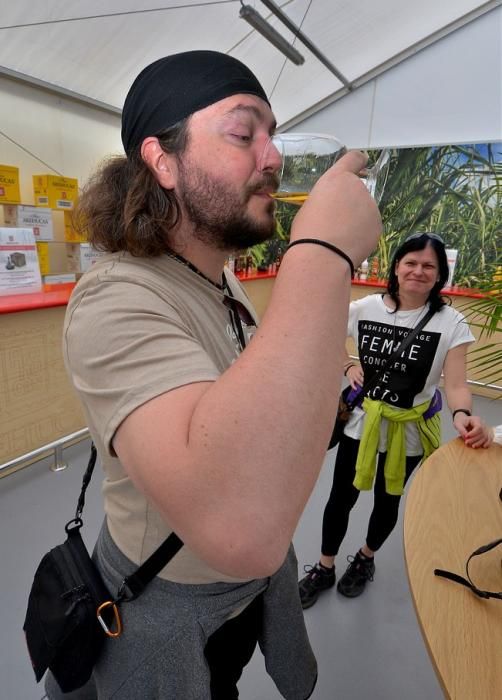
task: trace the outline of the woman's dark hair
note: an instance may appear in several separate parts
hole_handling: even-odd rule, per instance
[[[406,255],[411,252],[425,249],[427,246],[431,246],[435,252],[438,261],[439,273],[439,280],[431,289],[428,299],[431,309],[437,311],[449,301],[440,294],[448,279],[449,273],[447,258],[444,244],[436,234],[431,234],[425,233],[414,234],[406,239],[398,248],[393,257],[390,269],[387,286],[387,291],[389,295],[395,303],[395,312],[399,309],[400,305],[399,292],[399,285],[395,269],[398,262]]]
[[[180,208],[178,198],[173,190],[166,190],[161,187],[142,158],[139,145],[128,157],[118,156],[105,160],[88,182],[80,195],[72,218],[76,230],[85,235],[95,249],[107,252],[128,251],[132,256],[153,257],[163,254],[168,246],[168,232],[179,222]],[[160,144],[164,151],[174,154],[182,154],[188,143],[188,117],[157,135]]]

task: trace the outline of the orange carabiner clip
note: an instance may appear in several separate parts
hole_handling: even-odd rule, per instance
[[[97,610],[97,618],[104,631],[106,635],[112,638],[116,638],[120,636],[122,632],[122,626],[119,611],[115,602],[111,601],[106,601],[99,606]],[[102,616],[102,611],[110,607],[112,607],[114,615],[114,620],[116,624],[115,632],[109,627],[105,621]]]

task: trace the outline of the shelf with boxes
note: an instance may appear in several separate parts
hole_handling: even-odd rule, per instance
[[[0,165],[0,244],[0,296],[38,293],[43,290],[43,285],[75,283],[79,276],[90,267],[98,255],[80,233],[75,230],[72,220],[72,212],[78,196],[78,179],[50,174],[32,175],[34,205],[21,203],[18,168],[10,165]]]
[[[26,181],[20,189],[18,168],[0,166],[0,307],[2,335],[0,346],[0,379],[5,399],[0,405],[0,462],[8,461],[85,427],[85,419],[65,372],[62,351],[62,333],[65,311],[77,274],[70,271],[73,257],[81,264],[82,259],[80,245],[87,245],[75,237],[70,215],[78,194],[78,179],[47,175],[37,175],[31,180],[33,195],[27,195]],[[70,278],[74,283],[65,283]],[[74,251],[77,245],[78,256]]]

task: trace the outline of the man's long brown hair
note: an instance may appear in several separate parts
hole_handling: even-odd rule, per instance
[[[151,171],[143,160],[139,146],[129,157],[121,156],[110,157],[103,162],[88,182],[81,193],[73,214],[73,224],[78,231],[85,234],[92,246],[98,250],[108,252],[126,251],[136,257],[155,257],[165,252],[168,247],[168,233],[178,223],[181,213],[178,198],[173,190],[165,190],[158,183]],[[188,118],[157,135],[161,147],[168,153],[181,154],[188,144]]]

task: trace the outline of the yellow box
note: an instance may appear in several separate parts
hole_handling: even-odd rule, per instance
[[[41,274],[44,275],[49,274],[50,270],[50,258],[49,251],[48,242],[37,241],[36,245],[37,245],[39,264]]]
[[[19,170],[16,166],[0,165],[0,203],[13,204],[17,204],[21,202],[19,181]]]
[[[75,178],[70,178],[57,175],[45,174],[47,175],[33,175],[33,183],[35,203],[36,206],[50,207],[51,209],[62,210],[71,210],[78,196],[78,180]]]
[[[75,243],[83,243],[87,242],[87,237],[83,234],[75,230],[73,226],[72,217],[71,211],[64,211],[64,238],[66,242]]]
[[[64,242],[50,241],[37,241],[36,243],[38,254],[40,271],[42,275],[55,274],[63,274],[67,272],[66,255],[66,245]]]

